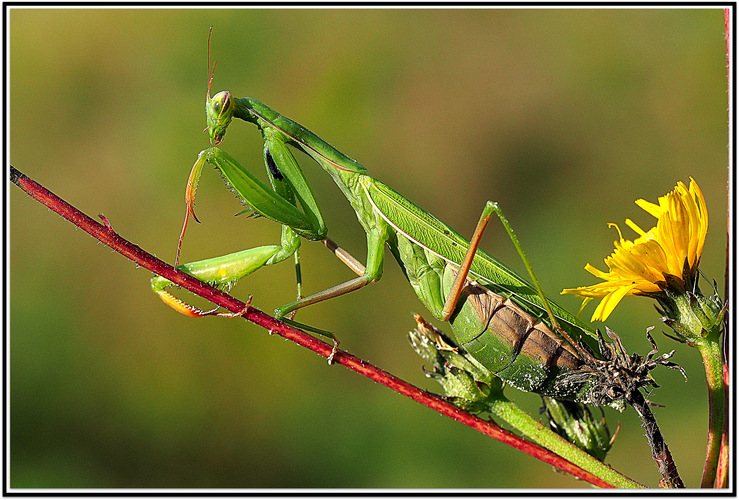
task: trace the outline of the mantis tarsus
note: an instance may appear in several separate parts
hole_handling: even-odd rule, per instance
[[[196,187],[203,167],[207,164],[217,167],[248,209],[282,224],[281,244],[256,247],[220,257],[178,266],[185,272],[217,286],[226,287],[262,267],[296,256],[302,238],[322,242],[359,276],[318,293],[298,299],[275,310],[275,317],[289,321],[298,309],[360,289],[382,277],[385,246],[391,251],[420,300],[437,319],[451,323],[455,342],[501,379],[522,390],[597,405],[623,405],[624,382],[617,374],[636,365],[637,361],[626,356],[606,356],[606,360],[597,359],[592,352],[607,345],[602,336],[544,295],[515,235],[496,203],[488,201],[470,242],[445,224],[381,182],[366,174],[366,168],[303,127],[252,98],[236,98],[226,90],[210,96],[212,72],[208,79],[206,106],[207,129],[212,146],[201,152],[191,172],[186,191],[187,215],[180,240],[181,244],[189,216],[195,217],[193,207]],[[319,205],[290,148],[305,152],[331,176],[351,205],[367,235],[367,258],[364,266],[327,237],[327,229]],[[264,141],[263,155],[270,184],[265,185],[227,153],[218,148],[233,117],[256,124]],[[478,248],[483,231],[493,214],[499,217],[516,246],[536,286],[530,284],[498,260]],[[172,283],[155,276],[151,286],[167,304],[189,316],[206,316],[217,312],[199,310],[173,297],[166,289]],[[639,356],[640,376],[628,380],[629,390],[653,383],[648,372],[659,364],[675,367],[665,355],[646,361]],[[334,338],[332,333],[308,327],[312,331]],[[618,337],[608,331],[619,346]]]

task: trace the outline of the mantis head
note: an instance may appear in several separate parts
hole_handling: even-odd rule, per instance
[[[207,127],[203,130],[208,132],[211,145],[219,145],[223,140],[226,130],[232,119],[235,109],[235,105],[231,93],[227,91],[221,91],[211,98],[211,87],[215,72],[216,62],[210,67],[210,40],[212,32],[212,26],[209,31],[207,49],[208,78],[207,81],[206,106],[206,121]]]
[[[206,130],[210,137],[210,141],[211,145],[219,145],[223,140],[227,128],[231,121],[235,110],[235,105],[230,91],[221,91],[211,98],[209,92],[206,101],[206,119],[207,125]]]

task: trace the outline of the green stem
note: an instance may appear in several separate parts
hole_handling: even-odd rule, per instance
[[[726,314],[726,306],[721,307],[720,302],[716,295],[705,297],[698,292],[697,294],[685,293],[668,294],[671,310],[665,322],[673,328],[680,338],[700,351],[705,368],[708,387],[709,409],[709,427],[707,448],[701,488],[712,488],[716,478],[721,448],[722,437],[724,432],[725,404],[724,363],[721,340],[723,321]],[[721,467],[726,467],[724,461]]]
[[[717,468],[716,479],[714,483],[714,488],[720,488],[724,489],[728,488],[729,458],[729,444],[728,440],[729,426],[728,412],[729,406],[728,402],[729,394],[729,389],[728,368],[727,361],[728,357],[726,347],[724,343],[724,371],[723,369],[725,391],[724,389],[724,425],[721,445],[721,449]]]
[[[548,449],[585,470],[603,479],[618,488],[645,488],[645,486],[638,483],[621,474],[570,443],[535,419],[500,393],[486,401],[490,406],[490,411],[536,443]]]
[[[709,427],[707,449],[701,488],[712,488],[715,480],[721,445],[724,423],[724,387],[722,355],[720,342],[711,335],[705,341],[695,346],[700,350],[705,367],[708,387],[709,407]]]

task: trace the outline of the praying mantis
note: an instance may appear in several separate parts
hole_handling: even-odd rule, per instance
[[[210,96],[213,78],[210,63],[206,99],[206,120],[211,146],[200,153],[188,180],[186,195],[187,213],[178,245],[176,265],[189,217],[195,218],[194,205],[196,188],[204,165],[218,167],[228,184],[250,211],[282,224],[281,244],[260,246],[215,258],[179,265],[178,269],[223,289],[263,267],[296,257],[302,239],[322,242],[358,277],[304,298],[299,291],[297,300],[277,308],[274,317],[336,340],[332,333],[295,322],[292,317],[299,309],[358,290],[382,278],[386,246],[420,300],[436,319],[450,324],[454,342],[502,380],[520,390],[588,404],[622,406],[626,390],[653,383],[648,372],[658,365],[674,367],[669,355],[628,358],[616,333],[606,330],[614,344],[606,343],[601,334],[546,297],[515,234],[497,203],[488,200],[473,235],[469,241],[447,225],[367,173],[366,168],[301,125],[252,98],[236,98],[227,90]],[[290,148],[306,153],[330,175],[351,206],[368,237],[365,266],[326,236],[328,231],[316,198]],[[234,117],[258,126],[264,144],[263,157],[270,185],[264,183],[219,147]],[[494,214],[501,220],[532,278],[532,285],[501,262],[479,248],[481,236]],[[201,310],[174,297],[168,290],[171,282],[155,276],[150,285],[163,301],[176,310],[191,317],[235,315]],[[638,374],[624,381],[624,369],[639,368]],[[419,325],[428,324],[419,316]],[[596,350],[604,359],[595,357]]]

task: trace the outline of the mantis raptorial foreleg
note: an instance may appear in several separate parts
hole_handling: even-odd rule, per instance
[[[319,239],[326,234],[323,217],[312,193],[296,161],[282,140],[265,134],[264,158],[271,184],[271,189],[260,181],[228,154],[215,147],[201,152],[190,175],[186,199],[188,210],[182,234],[190,216],[195,217],[193,207],[196,188],[202,168],[207,164],[217,166],[250,208],[283,224],[280,245],[270,245],[253,248],[223,256],[181,265],[178,268],[200,279],[223,289],[229,288],[234,282],[264,266],[280,262],[295,254],[296,261],[296,273],[298,277],[298,298],[301,298],[301,290],[298,251],[300,244],[300,235],[313,239]],[[171,295],[167,289],[172,283],[160,277],[154,277],[151,286],[164,302],[186,315],[198,317],[216,314],[215,311],[203,311],[187,304]],[[301,212],[296,206],[296,198],[305,211]]]

